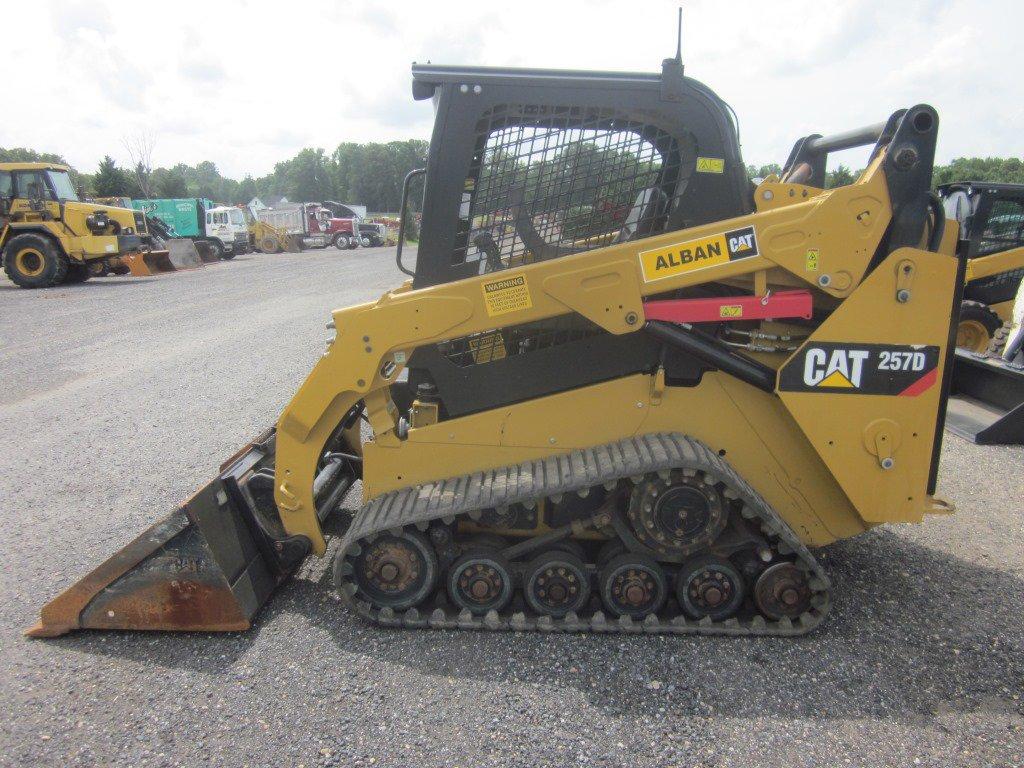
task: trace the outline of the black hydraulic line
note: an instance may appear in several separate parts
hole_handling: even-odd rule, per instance
[[[354,475],[344,459],[329,462],[318,474],[314,481],[314,497],[318,516],[321,522],[336,508],[354,481]]]
[[[407,207],[410,187],[412,179],[427,172],[425,168],[411,170],[405,177],[403,184],[403,188],[401,202],[398,242],[396,248],[396,263],[399,270],[405,274],[411,276],[415,277],[415,272],[404,267],[402,263],[402,253],[405,236]]]
[[[928,250],[935,252],[938,249],[944,234],[945,220],[945,210],[938,196],[933,192],[929,192],[929,205],[932,211],[934,219],[928,243]]]
[[[674,324],[663,321],[653,320],[646,323],[645,330],[662,341],[676,347],[733,376],[765,392],[774,392],[776,372],[769,367],[735,352],[713,338],[685,324]]]

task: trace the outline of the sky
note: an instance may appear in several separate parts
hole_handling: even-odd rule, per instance
[[[411,62],[659,72],[661,59],[674,54],[677,0],[501,2],[404,1],[317,2],[80,0],[5,3],[3,18],[8,76],[3,83],[6,116],[0,123],[0,146],[59,153],[83,172],[92,172],[106,153],[127,164],[126,138],[147,134],[153,140],[153,167],[212,160],[227,177],[260,176],[307,145],[332,151],[339,143],[431,137],[431,103],[412,101],[409,69]],[[743,157],[748,164],[783,163],[796,138],[812,133],[828,134],[883,120],[895,109],[926,101],[941,114],[937,162],[965,155],[1024,156],[1024,83],[1019,66],[1024,4],[1016,0],[815,0],[684,0],[683,56],[687,75],[705,83],[733,106],[740,118]]]

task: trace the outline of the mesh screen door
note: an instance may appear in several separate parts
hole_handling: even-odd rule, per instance
[[[681,193],[680,150],[674,137],[646,123],[625,119],[613,110],[514,105],[500,105],[487,112],[477,125],[477,146],[465,185],[459,217],[461,226],[452,263],[479,262],[481,274],[663,232],[673,197]]]

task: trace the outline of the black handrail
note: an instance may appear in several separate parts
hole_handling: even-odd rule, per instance
[[[410,185],[413,178],[426,173],[426,168],[419,168],[411,171],[405,176],[402,193],[398,241],[396,249],[396,263],[399,270],[405,274],[411,276],[415,276],[415,272],[404,267],[402,263],[402,253],[405,236],[406,222],[406,215]]]

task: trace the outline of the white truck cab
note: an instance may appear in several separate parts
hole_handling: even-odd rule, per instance
[[[211,240],[218,241],[223,249],[222,257],[227,258],[248,251],[249,239],[248,227],[242,210],[236,207],[226,206],[220,206],[207,209],[205,216],[205,237]]]

